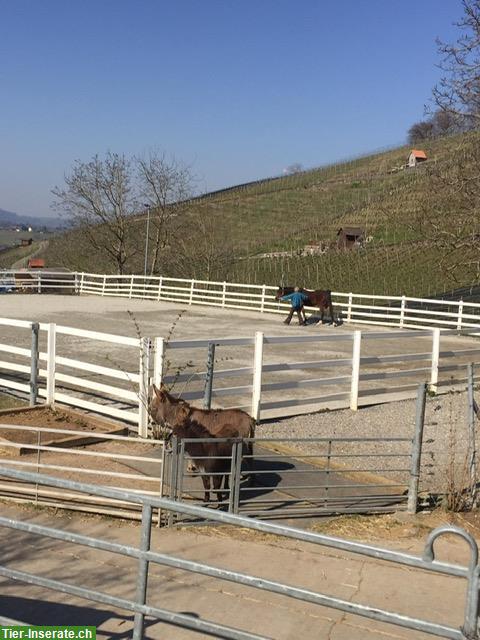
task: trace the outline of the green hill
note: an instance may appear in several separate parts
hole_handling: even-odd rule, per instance
[[[170,244],[165,250],[159,268],[163,275],[191,278],[274,284],[281,282],[336,290],[383,294],[434,295],[452,287],[438,267],[440,251],[415,223],[419,203],[428,204],[431,168],[448,167],[458,149],[468,141],[479,142],[478,134],[465,134],[431,141],[424,146],[429,160],[413,170],[403,168],[411,148],[404,147],[297,174],[235,187],[198,198],[186,204],[175,223]],[[45,256],[48,263],[62,264],[73,269],[112,272],[112,264],[85,243],[81,233],[76,230],[51,241]],[[131,230],[134,253],[127,264],[126,272],[142,273],[145,241],[145,216],[132,220]],[[334,248],[337,230],[346,226],[361,226],[370,241],[359,250],[341,251]],[[305,245],[319,242],[331,248],[321,255],[300,255]],[[465,273],[457,284],[471,285],[471,276]],[[261,257],[272,252],[284,254],[279,257]]]

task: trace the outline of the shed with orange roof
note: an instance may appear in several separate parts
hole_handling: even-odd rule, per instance
[[[416,167],[418,164],[427,160],[427,153],[423,150],[412,149],[409,155],[407,163],[409,167]]]

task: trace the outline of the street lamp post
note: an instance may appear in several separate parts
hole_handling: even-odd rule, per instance
[[[150,214],[150,206],[149,204],[145,204],[144,206],[147,212],[147,217],[146,238],[145,250],[144,271],[144,277],[146,277],[147,273],[147,264],[148,252],[149,236]]]

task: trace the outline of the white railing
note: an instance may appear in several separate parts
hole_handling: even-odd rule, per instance
[[[43,293],[54,292],[86,294],[169,301],[186,304],[196,304],[273,313],[284,313],[289,305],[275,301],[276,286],[207,281],[159,276],[93,274],[76,272],[37,271],[0,271],[0,292],[17,290]],[[335,312],[343,322],[384,326],[396,326],[400,328],[431,328],[438,327],[475,330],[480,328],[480,304],[461,301],[428,299],[403,296],[390,296],[337,292],[333,291],[332,296]]]
[[[479,359],[480,347],[475,340],[454,349],[441,347],[441,340],[458,333],[451,330],[423,330],[388,332],[355,331],[346,333],[296,336],[269,336],[259,332],[252,338],[231,338],[214,340],[218,361],[224,353],[228,361],[231,346],[235,348],[238,359],[251,358],[252,366],[212,370],[214,383],[211,396],[219,406],[225,406],[225,398],[236,397],[236,402],[227,406],[236,406],[248,411],[257,419],[322,408],[350,408],[354,411],[361,405],[384,402],[415,395],[419,382],[428,381],[432,391],[440,392],[466,381],[466,364]],[[180,388],[182,398],[195,404],[205,396],[206,371],[189,370],[184,373],[162,375],[161,368],[155,367],[154,381],[158,385],[162,379],[168,385],[176,382],[175,392]],[[186,350],[193,363],[206,361],[206,353],[211,340],[184,340],[164,342],[162,338],[156,338],[156,350],[162,353],[169,352],[168,359],[175,360],[171,351]],[[311,353],[321,352],[322,348],[330,349],[341,342],[348,357],[315,359],[295,361],[294,354],[290,355],[284,350],[289,346],[303,346]],[[409,353],[402,352],[373,355],[371,344],[377,352],[385,339],[401,348],[407,338],[412,346],[417,342],[417,349]],[[249,355],[238,353],[241,348],[249,350]],[[237,378],[240,382],[232,387],[231,378]]]
[[[54,324],[39,323],[40,349],[37,362],[45,364],[45,368],[38,368],[38,395],[50,405],[59,402],[99,413],[137,425],[140,435],[147,436],[150,342],[148,338],[137,338],[78,329]],[[33,322],[15,320],[8,318],[0,318],[0,326],[9,327],[14,330],[15,344],[0,343],[0,354],[8,354],[8,360],[0,359],[0,386],[27,393],[31,391],[32,381],[28,379],[32,372],[35,358],[30,342]],[[132,355],[115,366],[100,365],[98,353],[103,343],[119,345]],[[72,336],[76,338],[76,346],[73,350],[68,338]],[[72,350],[82,353],[81,357],[71,358]],[[135,370],[128,370],[133,355]],[[15,374],[20,374],[25,380],[19,380]],[[93,358],[85,355],[93,351]],[[115,407],[114,398],[121,406]],[[112,364],[110,357],[108,364]]]
[[[40,330],[47,336],[46,347],[39,355],[46,368],[39,371],[44,384],[38,393],[50,404],[56,401],[95,411],[137,424],[140,435],[147,436],[148,419],[147,408],[150,382],[182,383],[184,399],[196,401],[204,397],[206,352],[212,340],[223,350],[233,347],[248,349],[241,358],[243,366],[215,370],[212,397],[219,406],[239,406],[249,411],[257,419],[318,408],[356,407],[372,402],[381,402],[398,395],[414,394],[418,382],[428,380],[432,390],[441,390],[455,375],[457,381],[466,379],[465,364],[474,361],[480,352],[475,343],[441,351],[441,337],[461,333],[475,333],[480,327],[480,305],[471,303],[334,293],[335,304],[346,322],[402,327],[400,332],[309,332],[305,335],[282,337],[258,335],[243,338],[173,341],[166,344],[163,338],[134,338],[53,325],[40,324]],[[274,300],[275,287],[221,283],[163,277],[117,276],[78,273],[68,274],[72,292],[142,298],[283,313],[286,306]],[[72,358],[72,349],[65,341],[70,336],[87,344],[109,342],[131,348],[135,363],[116,368],[79,356]],[[27,376],[30,370],[31,350],[26,346],[1,340],[0,350],[10,358],[0,361],[1,386],[27,392],[30,385],[9,374],[18,373]],[[285,345],[309,343],[313,350],[324,342],[347,342],[346,357],[296,361],[285,353]],[[175,375],[161,371],[167,347],[171,352],[182,350],[197,354],[194,368],[182,372],[182,361]],[[373,355],[368,347],[369,341],[387,338],[398,343],[400,353]],[[418,349],[411,353],[401,352],[404,338],[421,338]],[[0,319],[0,324],[9,325],[19,331],[32,328],[30,322]],[[112,404],[112,397],[130,404],[129,408]],[[33,279],[31,286],[36,293],[39,286],[40,280]],[[427,302],[432,308],[412,308],[413,304],[426,306]],[[244,366],[245,358],[250,359],[251,366]],[[235,378],[239,381],[235,387],[229,381]],[[318,377],[318,370],[326,372],[323,377]],[[56,344],[59,337],[63,340],[61,345]]]
[[[57,401],[135,424],[141,437],[148,434],[148,404],[151,383],[175,385],[175,392],[195,404],[202,400],[208,407],[212,398],[217,406],[236,406],[248,411],[256,420],[325,408],[350,408],[355,411],[359,405],[384,402],[414,395],[419,382],[428,381],[433,391],[442,391],[443,387],[461,383],[466,379],[466,364],[478,360],[480,349],[477,340],[464,340],[462,344],[443,346],[442,340],[458,333],[454,330],[367,331],[315,333],[298,336],[268,336],[258,331],[253,337],[216,339],[216,365],[207,373],[204,369],[212,339],[167,341],[162,338],[134,338],[50,324],[39,324],[43,346],[37,359],[47,366],[39,369],[38,395],[51,405]],[[31,348],[24,347],[33,331],[31,322],[0,318],[0,324],[14,329],[13,336],[0,344],[5,359],[0,360],[0,387],[31,393],[32,371],[37,370]],[[117,367],[103,366],[100,348],[103,342],[109,344],[109,363],[119,358]],[[338,353],[337,357],[320,357],[324,349]],[[206,381],[210,374],[214,382],[208,395]],[[313,354],[308,358],[298,361],[299,353]],[[405,353],[405,339],[409,340],[411,352]],[[171,371],[163,371],[165,361],[170,363]],[[223,361],[229,362],[228,368],[221,368]],[[73,344],[67,340],[72,336],[77,339]]]

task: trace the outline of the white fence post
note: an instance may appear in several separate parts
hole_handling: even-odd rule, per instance
[[[459,332],[462,328],[463,305],[463,299],[459,301],[458,312],[457,325],[457,329]]]
[[[432,346],[431,369],[431,376],[430,381],[429,390],[436,393],[437,389],[438,377],[439,362],[440,344],[440,328],[436,328],[432,330]]]
[[[106,275],[104,275],[103,278],[102,288],[101,295],[103,296],[105,295],[106,281]]]
[[[159,284],[157,297],[157,301],[159,301],[161,298],[162,285],[163,281],[163,276],[160,276],[159,279]]]
[[[191,305],[193,300],[194,288],[194,279],[192,279],[190,289],[189,301],[189,305]]]
[[[159,389],[162,382],[165,352],[165,341],[163,337],[156,337],[154,340],[154,355],[153,378],[153,384]]]
[[[264,310],[265,300],[266,290],[266,286],[264,283],[262,286],[261,309],[260,310],[263,314]]]
[[[84,282],[84,278],[85,274],[83,271],[81,274],[80,285],[80,289],[79,293],[82,294],[83,292]]]
[[[264,336],[263,332],[256,332],[255,336],[254,355],[253,372],[252,408],[252,416],[257,422],[260,420],[261,404],[262,369],[263,365],[263,352]]]
[[[348,300],[347,317],[347,322],[351,322],[352,308],[352,304],[353,294],[350,292],[348,296]]]
[[[358,408],[358,398],[359,384],[360,368],[361,346],[361,336],[362,334],[360,330],[355,330],[353,336],[352,366],[350,401],[350,409],[356,411]]]
[[[129,298],[130,299],[132,298],[133,292],[134,280],[134,276],[132,273],[130,280]]]
[[[226,303],[226,292],[227,284],[224,280],[222,288],[222,299],[221,304],[222,308],[224,308]]]
[[[138,394],[139,406],[138,433],[140,437],[147,438],[148,436],[148,415],[149,393],[149,370],[150,342],[149,338],[143,337],[140,340],[139,385],[139,390]]]
[[[399,325],[401,329],[404,325],[405,310],[406,304],[406,299],[405,295],[403,295],[401,301],[400,316]]]
[[[55,401],[55,373],[56,365],[55,361],[56,357],[56,325],[52,323],[48,325],[47,336],[47,370],[46,393],[46,403],[51,406],[53,406]]]

